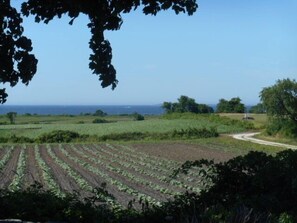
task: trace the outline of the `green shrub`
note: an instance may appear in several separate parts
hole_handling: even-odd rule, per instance
[[[0,143],[7,143],[8,142],[8,138],[2,137],[0,137]]]
[[[67,131],[61,130],[56,130],[49,133],[46,133],[40,136],[36,139],[37,142],[42,143],[66,143],[74,141],[74,140],[79,138],[81,136],[77,133],[72,131],[65,130]]]
[[[28,221],[41,222],[101,222],[99,223],[110,222],[115,216],[108,207],[96,197],[100,197],[99,190],[97,192],[93,197],[83,199],[76,193],[68,194],[64,197],[57,197],[54,192],[45,190],[38,184],[36,184],[23,191],[18,191],[12,192],[8,190],[0,190],[0,219],[14,219],[16,218]]]
[[[287,119],[271,118],[270,118],[266,128],[266,133],[269,135],[280,135],[284,137],[291,138],[296,138],[297,136],[297,124],[292,121]]]
[[[14,135],[9,138],[8,139],[9,142],[14,143],[34,143],[35,140],[27,137],[22,136],[18,137],[17,137]]]
[[[133,120],[136,121],[141,121],[145,119],[144,116],[138,113],[134,113],[133,116]]]
[[[110,122],[104,119],[101,119],[97,118],[93,120],[92,123],[108,123]]]
[[[92,115],[94,116],[98,116],[102,117],[107,116],[107,113],[106,113],[99,109],[100,110],[96,110],[96,112]]]
[[[263,216],[274,216],[275,221],[258,221],[261,222],[279,222],[278,220],[283,219],[283,222],[297,222],[297,216],[297,151],[287,150],[278,153],[274,156],[266,154],[262,152],[251,152],[244,156],[240,156],[223,163],[216,163],[204,160],[186,162],[174,175],[178,174],[185,173],[191,168],[195,166],[203,177],[202,185],[207,185],[202,191],[199,196],[192,196],[192,207],[187,206],[189,209],[195,207],[197,213],[207,213],[212,212],[212,215],[221,215],[221,222],[231,222],[227,220],[234,213],[239,206],[247,208],[257,215],[262,213]]]

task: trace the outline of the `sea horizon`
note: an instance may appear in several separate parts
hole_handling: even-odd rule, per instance
[[[128,105],[0,105],[0,114],[5,114],[9,112],[15,112],[18,114],[27,114],[50,115],[77,115],[89,113],[93,113],[97,110],[101,110],[109,115],[132,114],[136,112],[145,115],[159,115],[165,113],[160,104],[150,105],[132,105],[126,104]]]

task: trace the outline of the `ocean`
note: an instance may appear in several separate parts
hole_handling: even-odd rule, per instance
[[[15,112],[18,114],[24,114],[28,113],[34,115],[32,114],[45,115],[78,115],[84,113],[93,113],[99,109],[106,113],[110,115],[131,114],[136,112],[143,115],[159,115],[164,113],[164,111],[161,107],[161,105],[97,105],[99,106],[93,105],[89,106],[85,105],[81,106],[82,105],[69,105],[65,106],[61,105],[41,105],[43,106],[37,105],[0,105],[0,114],[6,114],[9,112]]]

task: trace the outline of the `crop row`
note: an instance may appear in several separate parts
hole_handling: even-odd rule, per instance
[[[119,191],[127,193],[134,196],[138,199],[140,200],[144,200],[150,203],[158,205],[160,203],[159,202],[150,196],[146,194],[144,194],[137,190],[114,178],[112,177],[104,171],[102,171],[102,168],[98,168],[92,165],[91,163],[87,162],[80,158],[74,156],[69,153],[61,146],[60,149],[62,153],[63,153],[70,159],[79,165],[81,166],[79,167],[85,168],[91,172],[95,174],[100,176],[106,183],[113,185],[117,187]],[[87,160],[95,162],[94,161],[98,164],[100,164],[100,160],[94,159],[85,155],[84,158],[89,159]],[[103,165],[107,163],[101,163]]]
[[[164,159],[157,157],[151,156],[145,153],[141,152],[135,150],[130,147],[121,145],[117,147],[113,145],[107,144],[108,149],[113,151],[114,153],[118,153],[122,156],[129,159],[129,161],[134,160],[141,165],[158,172],[158,173],[162,173],[167,176],[171,175],[174,170],[181,165],[181,163],[171,160]],[[197,171],[190,171],[187,176],[184,176],[184,180],[191,182],[195,181],[195,183],[200,183],[196,180],[199,180],[199,175]]]
[[[115,159],[111,158],[107,160],[106,157],[105,157],[98,153],[97,152],[95,156],[86,155],[83,151],[78,149],[74,147],[71,148],[74,150],[85,158],[91,161],[96,164],[100,165],[102,168],[106,168],[109,171],[117,174],[132,182],[132,184],[139,184],[150,188],[163,194],[169,195],[171,196],[179,194],[175,191],[173,191],[167,188],[165,188],[155,183],[144,178],[143,175],[136,175],[126,170],[126,168],[122,168],[110,165],[109,163],[114,163],[118,162]]]
[[[18,147],[18,153],[14,153],[16,147],[12,146],[4,146],[0,148],[1,152],[0,163],[0,175],[2,170],[10,161],[15,154],[19,154],[18,157],[14,157],[13,168],[14,174],[10,174],[9,177],[8,189],[13,190],[18,190],[24,188],[25,174],[31,174],[28,167],[28,157],[27,150],[30,150],[30,157],[35,159],[34,164],[38,172],[39,178],[46,188],[50,189],[57,195],[61,197],[65,196],[65,191],[73,187],[73,191],[79,188],[89,194],[97,190],[97,182],[106,183],[116,198],[127,198],[126,203],[133,198],[136,201],[143,201],[155,205],[160,205],[160,201],[171,198],[176,195],[183,193],[186,190],[199,192],[199,187],[193,184],[189,184],[182,179],[171,179],[168,177],[173,170],[179,166],[178,162],[159,158],[137,151],[127,146],[112,145],[108,144],[103,145],[71,144],[60,144],[58,145],[30,145]],[[103,201],[115,207],[119,207],[124,204],[122,199],[120,203],[108,195],[101,197]],[[69,182],[69,186],[65,186],[65,182]],[[9,171],[6,166],[5,171]]]
[[[200,191],[198,187],[194,187],[190,186],[183,182],[178,180],[169,178],[167,173],[166,176],[159,165],[153,165],[143,161],[142,159],[137,160],[126,155],[124,153],[118,154],[114,151],[110,151],[110,149],[106,149],[105,148],[97,144],[95,148],[84,146],[83,149],[91,153],[96,157],[103,159],[107,159],[106,155],[101,155],[105,153],[105,154],[109,155],[108,160],[113,163],[115,163],[124,168],[138,173],[138,174],[150,177],[156,179],[164,184],[168,184],[173,187],[176,187],[180,189],[185,189],[198,192]],[[180,194],[175,192],[171,193],[171,195],[175,195]],[[160,188],[160,189],[162,193],[162,188]],[[166,188],[165,190],[169,192]]]

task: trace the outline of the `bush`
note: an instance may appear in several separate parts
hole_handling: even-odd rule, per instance
[[[289,222],[297,222],[297,209],[296,205],[297,201],[297,151],[287,150],[276,154],[276,156],[268,155],[262,152],[251,152],[244,156],[236,157],[224,163],[216,163],[203,160],[186,162],[182,167],[175,172],[175,174],[187,173],[188,170],[194,166],[199,169],[199,173],[203,176],[203,180],[202,184],[208,184],[202,191],[199,196],[190,195],[183,199],[184,203],[186,198],[192,202],[187,202],[187,209],[195,208],[197,213],[205,215],[220,216],[220,219],[213,222],[231,222],[227,220],[238,211],[238,207],[244,207],[251,211],[255,217],[262,215],[266,219],[270,216],[274,216],[275,221],[262,220],[250,222],[279,222],[278,220]],[[204,171],[207,169],[211,171]]]
[[[56,130],[49,133],[46,133],[40,136],[36,139],[37,142],[42,143],[66,143],[74,141],[74,140],[79,138],[81,136],[77,133],[72,131],[65,130],[67,131],[61,130]]]
[[[100,110],[96,110],[96,112],[92,115],[94,116],[98,116],[102,117],[107,116],[107,113],[106,113],[99,109]]]
[[[35,140],[27,137],[22,137],[24,136],[17,137],[15,135],[11,136],[8,140],[9,142],[16,143],[34,143]]]
[[[274,136],[278,134],[284,137],[291,138],[296,138],[297,136],[297,125],[293,122],[291,120],[285,119],[274,118],[270,118],[266,129],[266,133],[269,135],[273,135]]]
[[[100,191],[92,197],[83,199],[77,193],[68,194],[64,197],[58,197],[51,191],[44,190],[38,183],[25,190],[12,192],[7,190],[0,190],[0,219],[13,219],[17,218],[28,221],[41,222],[109,222],[115,216],[108,207],[98,199]]]
[[[136,121],[141,121],[145,119],[144,116],[138,113],[134,113],[133,116],[133,120]]]
[[[92,123],[108,123],[110,122],[104,119],[101,119],[97,118],[93,120]]]
[[[204,128],[200,129],[194,128],[187,128],[189,129],[174,130],[171,135],[174,138],[188,138],[186,139],[195,138],[207,138],[220,136],[215,128],[208,129]]]

